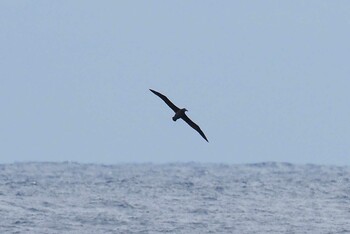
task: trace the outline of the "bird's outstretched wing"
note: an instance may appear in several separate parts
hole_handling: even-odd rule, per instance
[[[181,118],[194,129],[208,142],[209,142],[206,137],[205,135],[198,125],[193,122],[185,113]]]
[[[149,90],[152,92],[163,100],[175,113],[180,110],[177,106],[172,103],[167,97],[160,93],[151,89]]]

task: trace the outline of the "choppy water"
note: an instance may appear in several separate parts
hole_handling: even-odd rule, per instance
[[[66,163],[17,163],[0,165],[0,233],[182,233],[350,233],[350,167],[321,166],[313,165],[296,165],[284,163],[265,163],[244,165],[202,164],[193,163],[156,165],[152,164],[131,164],[109,165]]]

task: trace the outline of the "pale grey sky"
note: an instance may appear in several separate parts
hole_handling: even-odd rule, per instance
[[[2,0],[0,4],[0,107],[0,163],[24,161],[71,161],[101,163],[140,162],[184,162],[189,161],[231,163],[246,163],[266,161],[350,165],[350,2],[346,1],[119,1],[24,1]],[[149,87],[166,95],[177,105],[189,109],[188,115],[202,128],[209,140],[209,144],[183,121],[172,122],[173,112],[160,99],[150,92]]]

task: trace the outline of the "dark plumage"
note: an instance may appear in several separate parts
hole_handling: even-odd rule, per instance
[[[163,100],[175,113],[175,114],[172,119],[175,121],[180,118],[182,119],[189,125],[194,129],[208,142],[208,141],[205,135],[198,125],[193,122],[185,113],[187,110],[186,108],[182,108],[182,109],[179,108],[170,101],[167,97],[160,93],[151,89],[149,90],[152,92]]]

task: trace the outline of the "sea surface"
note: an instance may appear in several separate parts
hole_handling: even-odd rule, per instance
[[[155,164],[119,164],[115,165],[83,164],[69,162],[55,163],[29,163],[0,164],[0,233],[95,233],[250,233],[350,233],[350,167],[311,165],[297,165],[286,163],[265,163],[238,165],[187,163]]]

